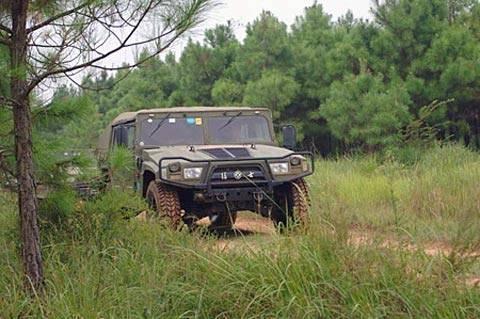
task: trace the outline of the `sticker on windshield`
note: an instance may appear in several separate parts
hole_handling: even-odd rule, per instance
[[[195,124],[198,125],[202,125],[202,118],[195,118]]]
[[[187,123],[187,124],[191,124],[191,125],[195,124],[195,119],[193,118],[188,118],[186,119]]]
[[[169,123],[173,123],[171,124],[176,123],[176,119],[174,118],[169,118]]]

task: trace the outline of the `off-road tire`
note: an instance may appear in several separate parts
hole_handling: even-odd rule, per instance
[[[151,181],[147,189],[146,193],[146,197],[147,201],[151,208],[155,210],[160,218],[168,221],[169,226],[173,229],[177,230],[180,226],[182,221],[182,212],[179,199],[178,192],[170,186],[164,184]]]
[[[274,198],[278,206],[275,205],[272,210],[271,218],[276,226],[282,228],[298,225],[302,227],[307,227],[310,221],[309,216],[311,201],[309,193],[309,187],[303,178],[301,178],[281,186],[276,192]]]
[[[211,225],[208,227],[212,230],[231,230],[236,221],[237,217],[237,212],[233,212],[229,213],[227,212],[223,212],[218,215],[216,219],[212,221]]]

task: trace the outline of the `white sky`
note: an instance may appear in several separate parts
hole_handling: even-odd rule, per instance
[[[263,10],[271,11],[280,21],[284,22],[289,26],[293,24],[296,16],[303,15],[305,7],[310,6],[314,3],[314,0],[223,0],[221,4],[210,13],[207,22],[203,24],[203,29],[213,27],[217,24],[225,24],[230,19],[236,29],[237,36],[241,41],[245,34],[245,29],[247,24],[257,18]],[[370,18],[370,10],[371,0],[318,0],[317,3],[323,5],[324,11],[328,14],[332,15],[334,20],[344,14],[350,9],[356,18]]]
[[[314,3],[314,0],[219,0],[220,4],[207,14],[206,21],[194,30],[188,33],[186,38],[175,43],[171,48],[178,59],[189,37],[202,42],[205,29],[212,28],[219,24],[225,24],[230,20],[235,30],[235,34],[240,41],[244,39],[247,24],[253,22],[260,14],[264,10],[271,11],[280,21],[285,22],[289,28],[294,22],[297,16],[303,15],[305,7],[310,6]],[[355,18],[371,19],[370,9],[371,5],[371,0],[318,0],[317,3],[323,5],[324,12],[331,15],[334,21],[339,17],[343,15],[350,9],[353,13]],[[109,61],[112,65],[116,62],[120,62],[129,61],[135,56],[134,52],[127,50],[121,53],[124,57],[116,56],[115,62]],[[124,59],[122,61],[118,61],[118,58]],[[163,56],[168,52],[165,52],[161,55]]]

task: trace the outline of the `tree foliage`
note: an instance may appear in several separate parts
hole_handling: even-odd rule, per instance
[[[459,140],[480,149],[480,3],[474,0],[393,0],[372,2],[373,21],[357,19],[349,12],[335,21],[318,2],[304,9],[304,13],[297,17],[290,29],[270,12],[264,11],[246,27],[246,38],[241,42],[236,39],[232,24],[219,25],[206,31],[203,42],[190,40],[179,57],[170,54],[162,58],[156,58],[130,72],[100,72],[86,77],[82,83],[94,88],[108,87],[118,82],[114,89],[95,91],[81,90],[78,94],[88,96],[97,106],[102,126],[120,112],[142,108],[184,105],[257,105],[268,107],[273,111],[275,120],[280,123],[295,123],[300,128],[299,136],[306,146],[326,154],[358,148],[369,151],[402,144],[402,131],[420,119],[435,128],[436,138]],[[422,114],[424,109],[436,102],[441,104],[424,120]]]
[[[331,87],[330,94],[320,113],[327,121],[332,133],[338,138],[342,138],[347,144],[366,146],[373,148],[381,146],[394,145],[400,140],[400,129],[406,125],[411,118],[408,108],[411,103],[408,93],[403,84],[396,81],[386,86],[381,77],[368,74],[361,74],[357,76],[352,75],[340,82],[334,82]]]
[[[276,70],[270,70],[262,73],[261,78],[255,81],[249,81],[246,87],[243,104],[248,105],[261,106],[265,106],[271,109],[274,119],[279,119],[286,106],[292,102],[299,89],[299,86],[292,77],[284,74]]]

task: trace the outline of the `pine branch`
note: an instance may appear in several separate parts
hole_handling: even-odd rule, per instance
[[[43,21],[38,24],[26,29],[27,34],[31,33],[37,30],[50,25],[54,22],[64,17],[66,17],[74,13],[75,13],[84,8],[92,1],[87,1],[69,10],[62,12]]]
[[[12,30],[6,26],[2,24],[0,24],[0,30],[5,32],[9,34],[12,34]]]
[[[192,0],[192,4],[180,9],[180,16],[167,16],[165,24],[159,34],[146,39],[136,39],[140,34],[139,28],[147,22],[147,16],[153,12],[157,6],[164,2],[156,0],[151,0],[140,8],[130,8],[134,13],[126,17],[122,16],[128,9],[115,7],[116,12],[112,13],[106,10],[99,13],[86,10],[80,10],[78,6],[76,11],[66,11],[87,19],[87,22],[83,21],[78,24],[82,32],[73,33],[68,40],[63,38],[63,43],[56,42],[55,38],[49,38],[53,43],[57,53],[50,52],[44,56],[40,51],[36,53],[46,61],[42,61],[31,57],[31,60],[44,65],[43,70],[38,67],[35,68],[42,71],[32,75],[27,92],[30,92],[46,78],[59,75],[70,77],[72,73],[87,68],[92,68],[112,71],[117,70],[130,69],[140,65],[156,56],[165,50],[192,27],[201,21],[198,17],[214,0]],[[102,61],[120,51],[132,47],[138,47],[154,43],[158,43],[166,38],[164,44],[160,46],[151,54],[133,63],[116,67],[107,67],[100,65]],[[105,29],[104,44],[110,37],[118,41],[116,46],[103,52],[101,50],[102,45],[91,45],[92,41],[88,41],[88,26],[96,24]],[[120,36],[123,31],[118,25],[112,26],[110,19],[105,19],[113,14],[120,17],[123,26],[128,26],[130,29],[125,36]],[[70,53],[68,55],[69,60],[61,56],[62,52],[66,54],[65,48],[79,51],[85,56],[94,55],[87,60],[75,63],[74,59],[79,60],[81,56]],[[68,24],[55,24],[54,28],[69,30],[72,26]],[[55,36],[62,38],[63,34],[59,30]],[[40,50],[35,43],[29,46]],[[64,13],[63,17],[68,16]]]

